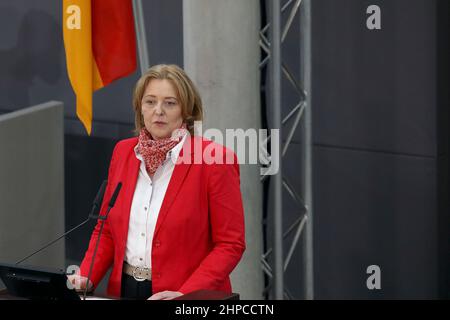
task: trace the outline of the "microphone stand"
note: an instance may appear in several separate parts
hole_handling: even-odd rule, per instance
[[[85,224],[90,221],[91,218],[89,217],[81,223],[70,230],[66,232],[62,235],[56,239],[50,242],[40,249],[30,254],[24,258],[16,262],[15,265],[17,265],[21,263],[31,257],[40,252],[67,235]]]
[[[99,220],[101,220],[101,224],[100,229],[98,233],[96,244],[91,261],[87,279],[83,295],[83,300],[86,300],[86,297],[93,268],[96,255],[100,241],[101,236],[104,226],[106,220],[108,216],[110,211],[113,207],[117,198],[119,192],[122,186],[122,182],[119,182],[110,200],[106,214],[104,216],[100,215],[98,217]]]
[[[96,213],[100,207],[104,194],[107,182],[107,180],[104,180],[97,194],[92,207],[90,214],[89,214],[88,218],[78,225],[74,227],[56,239],[48,243],[38,250],[30,254],[24,258],[16,262],[15,265],[17,265],[28,259],[38,253],[50,246],[54,243],[82,226],[91,220],[91,219],[96,217]]]

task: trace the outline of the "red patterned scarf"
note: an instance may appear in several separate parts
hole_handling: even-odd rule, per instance
[[[182,139],[184,135],[187,131],[184,122],[180,129],[175,130],[170,137],[158,140],[154,140],[151,135],[145,127],[141,129],[138,140],[138,152],[142,155],[147,171],[149,175],[153,175],[166,158],[167,152],[177,145]]]

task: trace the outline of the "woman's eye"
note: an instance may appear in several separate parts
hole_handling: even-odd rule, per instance
[[[175,106],[176,104],[176,102],[172,101],[168,101],[165,103],[169,106]]]

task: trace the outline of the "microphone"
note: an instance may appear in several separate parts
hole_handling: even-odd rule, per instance
[[[108,216],[110,211],[114,206],[117,198],[122,186],[122,182],[119,182],[116,187],[112,196],[109,202],[106,214],[103,216],[100,215],[98,219],[101,220],[101,224],[97,239],[96,244],[90,265],[90,266],[86,283],[83,295],[83,300],[86,300],[87,291],[88,289],[94,263],[100,240],[101,235],[103,230],[104,224]]]
[[[90,214],[89,217],[90,218],[94,219],[97,218],[100,210],[107,184],[107,180],[104,180],[94,200],[92,209]]]
[[[28,259],[36,254],[40,252],[67,235],[76,230],[87,223],[89,220],[97,215],[100,209],[101,204],[103,200],[104,194],[106,188],[107,182],[107,180],[104,180],[99,190],[98,191],[93,203],[90,214],[89,214],[88,218],[78,225],[63,234],[54,240],[48,243],[36,251],[21,259],[14,264],[17,265]]]

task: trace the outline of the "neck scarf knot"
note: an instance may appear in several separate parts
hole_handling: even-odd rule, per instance
[[[151,135],[145,127],[141,129],[138,140],[138,151],[143,157],[147,172],[149,175],[153,175],[166,158],[168,152],[180,142],[187,131],[185,123],[178,129],[174,130],[171,137],[166,138],[157,140],[154,140]]]

